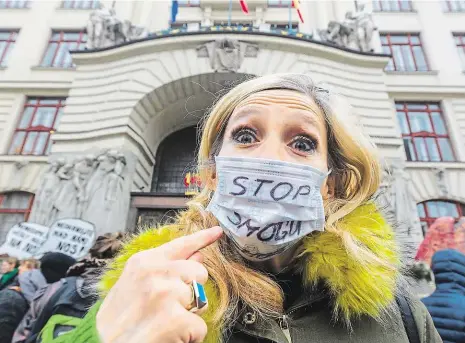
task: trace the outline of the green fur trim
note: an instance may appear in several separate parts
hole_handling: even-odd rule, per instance
[[[357,246],[365,248],[385,263],[372,262],[362,262],[362,258],[357,259],[344,248],[341,237],[330,232],[326,231],[309,236],[304,240],[304,252],[307,256],[306,270],[303,283],[313,285],[322,279],[326,284],[334,297],[334,309],[336,314],[341,315],[346,319],[363,315],[378,317],[381,313],[394,299],[396,282],[398,275],[399,258],[392,230],[373,204],[367,204],[359,207],[343,219],[338,227],[345,233],[350,236]],[[127,260],[134,254],[141,251],[157,247],[181,235],[176,226],[168,226],[160,229],[152,229],[142,233],[126,244],[117,258],[111,263],[100,284],[103,296],[107,293],[116,282],[120,276]],[[202,316],[208,325],[208,334],[204,343],[217,343],[221,341],[222,328],[211,324],[214,311],[219,301],[218,290],[210,280],[205,286],[209,302],[209,307],[206,313]]]

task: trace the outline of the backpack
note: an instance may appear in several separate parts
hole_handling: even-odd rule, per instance
[[[33,326],[29,337],[26,342],[29,343],[41,342],[40,336],[45,326],[50,319],[54,318],[54,320],[61,319],[67,319],[68,324],[57,327],[52,333],[47,332],[47,339],[50,335],[54,336],[62,334],[73,329],[75,324],[86,315],[90,307],[94,304],[98,297],[85,291],[84,280],[82,277],[68,277],[62,280],[63,284],[59,290],[52,296],[43,309],[40,315],[36,320]],[[74,318],[77,320],[72,320]]]
[[[405,296],[396,296],[396,302],[399,308],[405,329],[410,343],[421,343],[421,342],[417,326],[415,322],[412,310],[408,301]]]

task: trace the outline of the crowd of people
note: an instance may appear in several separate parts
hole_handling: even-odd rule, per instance
[[[123,234],[107,234],[98,238],[86,257],[78,261],[62,253],[52,252],[46,254],[38,260],[31,258],[20,260],[14,257],[5,257],[2,262],[0,276],[0,343],[21,343],[46,342],[51,338],[56,337],[74,326],[66,325],[50,326],[54,329],[48,331],[45,327],[47,323],[53,323],[55,316],[61,316],[62,322],[65,316],[71,325],[76,318],[82,318],[97,299],[96,281],[107,261],[115,255],[122,245]]]

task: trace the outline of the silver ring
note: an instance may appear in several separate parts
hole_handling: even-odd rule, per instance
[[[208,304],[208,300],[203,285],[202,285],[198,283],[194,280],[195,281],[192,281],[190,285],[192,290],[192,299],[191,304],[186,308],[190,311],[195,313],[203,308]]]

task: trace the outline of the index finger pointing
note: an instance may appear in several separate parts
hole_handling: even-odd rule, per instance
[[[205,229],[190,235],[178,238],[159,247],[157,253],[163,254],[166,259],[174,260],[177,259],[187,259],[193,255],[193,254],[201,249],[206,247],[213,243],[221,237],[223,230],[218,226],[207,229]]]

